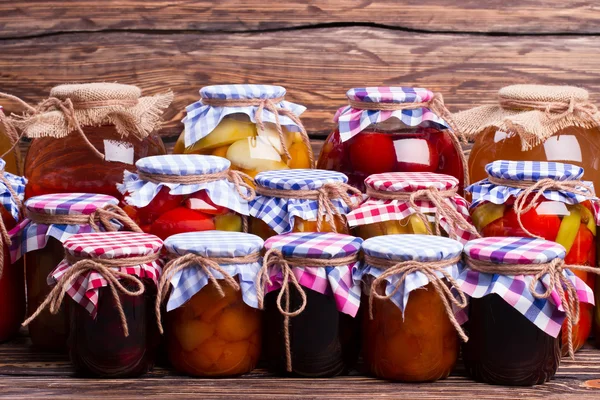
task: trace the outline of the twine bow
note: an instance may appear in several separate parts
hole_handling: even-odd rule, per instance
[[[350,100],[348,101],[350,106],[355,109],[364,110],[389,111],[404,110],[411,110],[421,108],[427,108],[443,120],[449,125],[450,129],[448,133],[454,147],[462,163],[464,174],[464,186],[469,185],[469,174],[467,165],[467,161],[462,149],[461,142],[467,145],[468,141],[460,128],[456,123],[451,112],[446,107],[441,93],[435,93],[429,101],[412,103],[395,103],[373,102]]]
[[[299,127],[302,140],[308,150],[309,159],[311,168],[314,168],[314,156],[308,135],[299,117],[289,110],[277,106],[285,98],[281,97],[270,99],[224,99],[204,98],[204,96],[201,100],[203,104],[215,107],[236,107],[257,106],[254,117],[259,129],[264,132],[265,128],[262,118],[263,109],[269,110],[274,115],[276,128],[278,133],[281,145],[285,155],[288,159],[292,158],[286,145],[285,136],[279,118],[280,115],[286,116],[291,120]]]
[[[448,226],[448,237],[456,239],[461,239],[458,229],[471,233],[475,237],[479,238],[480,236],[476,229],[448,200],[453,198],[457,193],[457,188],[453,188],[445,190],[440,190],[432,186],[428,188],[412,192],[398,192],[382,191],[367,187],[366,194],[371,197],[389,200],[400,200],[407,201],[414,212],[424,224],[429,235],[434,234],[429,223],[427,216],[416,203],[418,201],[429,201],[436,207],[435,218],[435,234],[441,237],[441,221],[445,220]]]
[[[499,102],[500,106],[507,109],[528,110],[537,110],[544,111],[547,117],[552,121],[559,120],[571,115],[580,114],[585,114],[587,117],[598,125],[600,125],[600,113],[597,107],[592,103],[588,101],[581,101],[576,99],[575,96],[570,96],[568,100],[560,101],[540,101],[499,97]]]
[[[528,287],[531,294],[538,299],[549,299],[554,289],[558,292],[559,297],[566,316],[567,323],[568,345],[569,356],[574,360],[574,351],[572,339],[573,331],[573,324],[579,323],[580,313],[580,301],[578,297],[577,290],[569,278],[565,275],[564,270],[568,269],[577,270],[588,273],[600,274],[600,270],[594,267],[582,265],[566,265],[563,259],[555,258],[551,262],[538,264],[499,264],[477,260],[467,257],[466,262],[469,268],[480,273],[503,275],[529,275],[533,277]],[[537,282],[542,283],[542,278],[547,274],[550,279],[545,291],[541,293],[537,292],[535,287]]]
[[[4,246],[11,247],[12,241],[5,224],[3,218],[0,218],[0,279],[2,278],[4,267]],[[4,170],[0,170],[0,182],[5,185],[11,196],[14,200],[17,205],[19,211],[19,215],[22,215],[22,203],[20,198],[13,188],[10,182],[6,177],[4,173]],[[2,114],[0,111],[0,115]]]
[[[129,337],[129,331],[126,317],[123,308],[119,293],[129,296],[138,296],[144,293],[145,289],[143,282],[137,277],[123,272],[115,268],[148,263],[158,260],[160,254],[153,254],[145,256],[132,257],[117,259],[82,259],[67,255],[66,259],[71,265],[61,277],[55,286],[38,308],[29,318],[24,321],[22,325],[26,326],[38,316],[47,306],[52,314],[58,314],[65,295],[74,282],[80,277],[93,272],[100,274],[106,281],[111,292],[121,321],[123,332],[125,337]],[[137,289],[131,290],[125,287],[120,280],[125,280],[135,285]]]
[[[309,190],[285,190],[268,188],[261,186],[257,186],[256,193],[264,196],[284,198],[289,199],[316,200],[318,205],[317,212],[317,231],[322,233],[323,225],[323,220],[330,222],[332,232],[337,232],[337,228],[334,219],[336,215],[342,216],[333,201],[335,199],[340,199],[352,209],[358,205],[348,193],[360,198],[361,192],[357,189],[343,182],[336,182],[334,183],[325,183],[319,189]]]
[[[259,309],[264,309],[264,299],[266,286],[272,286],[273,283],[270,278],[270,269],[273,267],[278,267],[282,275],[282,279],[281,288],[277,296],[276,303],[278,311],[283,315],[284,319],[283,325],[284,331],[284,339],[286,355],[286,368],[287,372],[293,372],[292,364],[291,343],[289,329],[289,321],[291,317],[295,317],[303,312],[307,305],[307,300],[306,293],[300,284],[293,271],[292,267],[327,267],[344,266],[358,261],[358,254],[332,259],[325,259],[294,257],[290,257],[286,258],[279,249],[271,248],[265,254],[262,267],[259,273],[255,284],[258,300]],[[291,289],[290,284],[294,286],[300,297],[301,301],[299,307],[292,311],[290,309],[290,297]]]
[[[594,193],[590,190],[585,188],[580,181],[560,181],[549,178],[541,179],[535,182],[525,181],[518,181],[487,176],[488,181],[493,184],[501,186],[523,189],[516,197],[513,206],[520,228],[528,235],[535,238],[544,239],[543,237],[532,233],[523,225],[522,219],[522,215],[537,207],[539,200],[547,190],[562,191],[570,192],[576,195],[585,197],[588,200],[595,200]],[[529,197],[532,193],[535,193],[530,201]]]
[[[169,290],[169,283],[178,272],[191,267],[197,267],[201,268],[209,280],[214,286],[222,298],[226,295],[212,271],[213,269],[222,275],[225,282],[236,291],[240,290],[239,283],[220,265],[243,264],[257,262],[261,255],[257,252],[241,257],[205,257],[201,255],[190,253],[183,256],[174,258],[166,264],[163,270],[163,274],[159,282],[157,297],[155,305],[155,313],[160,333],[163,334],[164,332],[161,320],[161,308],[163,299],[165,299]]]
[[[382,300],[389,300],[397,293],[404,282],[409,275],[415,272],[420,272],[425,275],[428,280],[433,286],[442,301],[448,317],[463,342],[467,342],[468,338],[455,316],[452,308],[452,304],[459,308],[463,309],[469,304],[466,295],[460,288],[455,279],[444,269],[450,266],[454,265],[461,261],[460,255],[447,260],[425,262],[412,260],[400,262],[370,256],[365,253],[365,263],[384,270],[383,273],[372,281],[370,289],[369,302],[369,317],[373,320],[373,302],[374,298]],[[399,280],[393,290],[388,294],[381,294],[377,292],[378,286],[386,284],[386,279],[393,276],[398,276]],[[453,288],[460,297],[457,299],[452,292]],[[450,286],[443,281],[444,277]],[[442,278],[437,274],[442,274]]]

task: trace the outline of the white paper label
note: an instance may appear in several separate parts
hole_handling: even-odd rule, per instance
[[[106,161],[115,162],[120,162],[132,165],[134,164],[134,148],[132,144],[128,142],[119,141],[113,140],[104,140],[104,152]]]

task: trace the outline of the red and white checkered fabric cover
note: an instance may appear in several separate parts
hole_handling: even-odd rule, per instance
[[[153,254],[159,254],[163,245],[162,240],[155,236],[149,234],[123,231],[119,232],[86,233],[73,235],[64,243],[65,251],[73,257],[95,259],[123,259],[123,267],[115,267],[121,272],[141,278],[147,278],[157,284],[161,274],[163,265],[159,259],[148,263],[133,265],[127,265],[126,258],[145,256]],[[89,311],[93,318],[96,314],[98,298],[98,289],[108,285],[107,281],[97,272],[91,272],[78,278],[67,288],[67,294]],[[56,284],[70,267],[70,264],[65,258],[48,277],[48,285]]]

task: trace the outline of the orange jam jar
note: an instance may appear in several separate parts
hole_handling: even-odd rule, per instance
[[[234,376],[244,374],[253,370],[260,357],[262,326],[262,313],[258,308],[255,283],[260,267],[260,255],[264,241],[255,235],[237,232],[213,232],[184,233],[169,237],[165,242],[171,261],[166,265],[160,286],[159,305],[165,294],[167,314],[163,320],[167,336],[167,351],[170,362],[178,371],[194,376],[213,377]]]
[[[14,145],[19,139],[18,132],[10,122],[4,113],[3,107],[0,104],[0,155],[5,155],[2,157],[5,162],[4,167],[4,171],[14,174],[22,174],[22,163],[21,150],[18,145]],[[0,93],[0,98],[3,97]]]
[[[141,97],[141,90],[135,86],[112,83],[87,83],[55,86],[50,93],[50,97],[34,107],[30,106],[23,118],[10,118],[10,123],[24,136],[32,140],[25,159],[25,175],[28,180],[25,198],[45,194],[72,192],[97,193],[120,197],[115,184],[122,180],[123,170],[132,169],[138,158],[165,153],[164,145],[155,131],[159,127],[161,115],[174,98],[171,92],[148,97]]]
[[[470,210],[474,223],[484,237],[512,236],[541,238],[559,243],[566,249],[565,262],[570,265],[582,265],[597,267],[597,226],[600,220],[598,213],[600,206],[599,201],[589,189],[592,183],[582,181],[584,169],[575,165],[550,162],[520,161],[508,161],[498,160],[485,166],[489,177],[470,186],[466,190],[472,193],[473,203]],[[579,350],[587,340],[591,332],[594,305],[586,303],[580,303],[580,319],[573,327],[573,345],[575,351]],[[594,289],[596,277],[592,272],[572,271],[590,287]],[[563,332],[563,355],[567,355],[567,330],[565,325]]]
[[[362,204],[347,214],[348,224],[356,235],[364,239],[368,239],[376,236],[396,234],[430,234],[446,236],[464,242],[479,236],[471,221],[468,210],[468,202],[457,193],[459,180],[453,176],[424,172],[393,172],[371,175],[365,181],[367,197]]]
[[[462,269],[461,259],[463,246],[460,242],[448,238],[420,235],[390,235],[375,237],[364,241],[362,248],[365,255],[365,263],[359,274],[363,281],[364,294],[370,298],[368,307],[363,308],[363,356],[368,372],[379,378],[408,382],[430,382],[448,377],[457,362],[460,347],[459,336],[464,342],[467,338],[454,314],[453,305],[464,308],[467,304],[465,295],[457,289],[455,280]],[[461,294],[455,299],[448,286]]]
[[[0,234],[0,240],[2,255],[0,262],[0,343],[8,340],[16,335],[24,318],[26,305],[23,260],[11,260],[10,233],[8,237]],[[3,231],[9,231],[15,227],[21,219],[21,204],[25,189],[26,179],[4,171],[5,161],[0,159],[0,222],[3,226]]]
[[[328,232],[349,233],[345,215],[360,202],[360,192],[347,184],[347,178],[344,174],[333,171],[300,169],[298,170],[272,171],[260,173],[255,177],[257,197],[250,203],[250,232],[266,239],[274,235],[292,232]]]
[[[186,107],[187,116],[182,121],[186,127],[174,147],[174,153],[188,153],[221,156],[231,161],[232,168],[244,172],[252,177],[263,171],[296,168],[313,168],[313,153],[307,134],[298,116],[307,108],[284,100],[286,89],[280,86],[245,84],[243,85],[217,85],[204,87],[200,90],[201,100]]]
[[[117,186],[125,198],[124,209],[129,215],[145,232],[153,234],[163,239],[179,233],[210,230],[243,231],[249,214],[248,201],[254,199],[254,188],[244,181],[244,174],[230,170],[231,163],[222,157],[187,154],[185,155],[169,155],[146,157],[136,162],[137,172],[132,173],[126,170],[123,183]]]
[[[351,89],[346,93],[349,105],[339,109],[334,118],[338,126],[326,140],[317,164],[317,168],[342,172],[348,176],[351,185],[364,190],[364,181],[369,175],[390,172],[430,172],[451,175],[460,180],[459,187],[462,194],[466,164],[459,140],[449,126],[451,115],[444,105],[442,96],[422,88],[398,87],[368,87]]]

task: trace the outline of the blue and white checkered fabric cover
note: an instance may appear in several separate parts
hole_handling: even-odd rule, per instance
[[[116,185],[122,194],[128,193],[124,200],[129,204],[140,208],[148,205],[160,191],[164,187],[169,187],[171,195],[188,195],[205,189],[209,197],[216,205],[222,206],[243,215],[248,215],[248,202],[240,196],[233,183],[225,179],[201,184],[194,184],[156,183],[143,180],[135,173],[124,171],[124,183]],[[161,174],[182,176],[218,173],[228,169],[230,165],[229,160],[220,157],[189,154],[184,155],[166,155],[146,157],[136,161],[138,171],[154,174]]]
[[[341,140],[345,142],[365,129],[372,124],[384,122],[390,118],[396,118],[409,128],[417,126],[444,129],[448,127],[447,123],[428,108],[421,108],[401,110],[368,110],[356,109],[349,105],[339,109],[334,117],[334,123],[337,121]],[[349,100],[365,102],[390,103],[422,103],[431,100],[434,95],[431,91],[422,88],[400,87],[368,87],[349,89],[346,95]]]
[[[278,234],[292,232],[294,225],[294,217],[297,216],[305,220],[317,220],[318,202],[315,200],[291,199],[257,195],[255,199],[250,202],[250,215],[262,220]],[[261,172],[255,178],[256,184],[266,188],[284,190],[317,190],[325,184],[339,182],[347,183],[348,177],[340,172],[312,169],[292,169]],[[345,215],[350,211],[350,207],[339,199],[334,199],[333,202],[340,213]]]
[[[554,162],[522,161],[514,161],[498,160],[486,165],[486,170],[489,176],[502,179],[535,182],[541,179],[550,178],[559,181],[569,181],[578,180],[582,177],[584,172],[583,168],[574,165]],[[472,200],[471,209],[485,201],[503,205],[509,198],[518,196],[524,189],[496,185],[491,183],[487,178],[469,186],[464,190],[472,194]],[[568,204],[577,204],[588,200],[583,196],[570,192],[549,190],[542,194],[547,200],[560,202]],[[582,181],[581,190],[594,192],[593,182]]]
[[[192,253],[207,257],[242,257],[262,250],[264,242],[260,237],[251,234],[236,232],[214,231],[205,231],[201,232],[192,232],[173,235],[165,240],[165,247],[171,254],[181,256]],[[190,267],[176,273],[171,280],[172,289],[167,305],[168,312],[181,306],[208,284],[209,278],[201,267]],[[261,266],[261,261],[253,263],[243,264],[219,265],[233,277],[238,276],[244,302],[251,307],[258,308],[258,304],[255,283],[256,278]],[[217,271],[211,270],[217,279],[223,279],[222,274]]]
[[[454,258],[462,253],[463,245],[458,241],[444,237],[428,235],[398,234],[374,237],[363,242],[362,248],[365,254],[374,257],[401,262],[414,260],[423,262],[438,261]],[[390,300],[404,312],[408,303],[410,292],[423,287],[429,283],[429,279],[421,272],[415,272],[408,275],[397,292]],[[382,274],[383,270],[373,266],[366,264],[361,270],[356,272],[355,279],[361,279],[367,275],[376,278]],[[399,283],[400,276],[395,275],[386,279],[386,294],[390,294]],[[446,271],[454,278],[458,277],[463,266],[459,263],[447,267]],[[437,276],[443,277],[442,273],[438,271]]]
[[[6,210],[11,214],[14,219],[18,222],[20,218],[19,213],[19,207],[16,201],[13,197],[8,188],[4,182],[0,182],[0,201]],[[10,185],[21,201],[24,199],[25,186],[27,182],[27,179],[7,172],[3,172],[4,177],[10,184]],[[3,171],[6,164],[4,160],[0,159],[0,171]]]
[[[186,147],[191,145],[210,134],[226,115],[241,113],[248,115],[252,122],[256,122],[255,116],[258,106],[233,107],[215,107],[203,104],[201,100],[186,107],[187,116],[182,120],[185,127],[184,142]],[[286,90],[281,86],[246,84],[239,85],[217,85],[204,87],[200,91],[201,98],[216,99],[273,99],[285,96]],[[305,111],[306,107],[286,101],[280,101],[276,106],[290,111],[298,116]],[[301,131],[295,122],[285,115],[278,115],[279,123],[290,131]],[[276,117],[270,110],[262,109],[262,122],[276,123]]]

